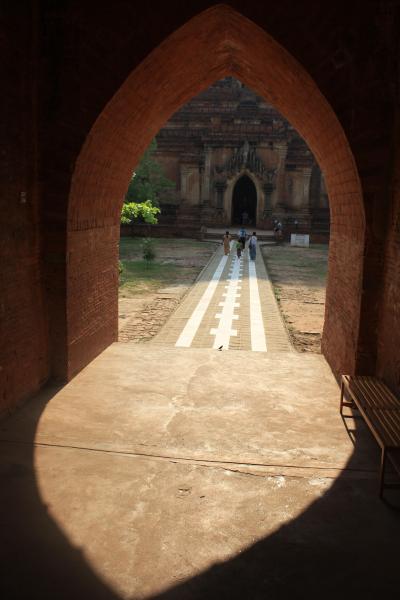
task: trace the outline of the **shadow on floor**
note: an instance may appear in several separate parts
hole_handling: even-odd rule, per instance
[[[305,598],[379,598],[383,593],[396,597],[400,584],[400,571],[398,567],[398,541],[400,537],[400,517],[395,508],[400,506],[400,492],[388,492],[387,496],[393,503],[393,508],[378,500],[376,479],[354,479],[345,474],[338,478],[326,494],[313,504],[300,516],[230,560],[221,563],[155,596],[151,600],[224,599],[259,600]],[[35,477],[33,444],[37,422],[47,402],[57,390],[51,388],[29,422],[23,421],[23,443],[0,442],[2,457],[0,464],[1,536],[1,597],[5,600],[36,599],[67,600],[118,600],[119,596],[98,577],[79,548],[71,546],[67,538],[52,519],[40,497]],[[348,467],[357,462],[357,435],[355,449]],[[18,429],[19,413],[10,418]]]

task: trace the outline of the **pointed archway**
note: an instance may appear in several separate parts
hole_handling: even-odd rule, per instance
[[[233,190],[232,201],[232,225],[250,225],[254,227],[256,226],[257,207],[257,191],[253,182],[249,176],[244,174],[236,182]]]
[[[261,28],[228,6],[217,5],[197,15],[159,45],[131,74],[110,100],[95,122],[80,153],[74,169],[68,209],[68,217],[65,307],[58,306],[53,332],[53,352],[62,357],[57,374],[68,379],[117,338],[117,292],[118,286],[117,255],[120,213],[123,196],[135,164],[156,133],[173,112],[192,97],[218,79],[228,76],[236,77],[270,102],[288,119],[308,143],[325,175],[331,210],[331,236],[323,346],[324,353],[335,371],[354,372],[357,362],[363,267],[364,232],[365,226],[361,188],[353,156],[344,132],[333,110],[305,69],[292,56]]]

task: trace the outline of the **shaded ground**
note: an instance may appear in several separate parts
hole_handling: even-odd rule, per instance
[[[187,239],[166,239],[162,238],[154,239],[153,244],[156,254],[155,260],[149,263],[143,260],[143,239],[138,238],[122,237],[120,244],[120,259],[123,269],[120,279],[119,302],[119,341],[133,341],[137,342],[149,340],[157,333],[195,280],[202,269],[206,265],[217,245],[212,242],[203,242]]]
[[[321,349],[321,339],[324,319],[325,303],[325,293],[327,269],[328,245],[314,245],[309,248],[298,248],[287,245],[280,246],[262,246],[262,251],[274,287],[275,295],[279,305],[294,346],[298,351],[320,353]]]

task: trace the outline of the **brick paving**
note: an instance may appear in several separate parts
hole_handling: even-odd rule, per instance
[[[141,306],[137,306],[132,315],[127,321],[123,321],[120,313],[120,328],[118,341],[126,343],[131,342],[139,343],[149,341],[159,330],[166,321],[169,316],[178,305],[183,294],[184,293],[158,294],[148,302],[143,302]],[[125,299],[125,305],[129,306],[131,299]]]
[[[151,342],[156,345],[179,346],[198,348],[216,348],[216,340],[229,339],[223,345],[223,350],[255,350],[260,347],[255,341],[255,334],[260,342],[264,335],[266,352],[291,352],[293,349],[276,302],[271,283],[259,247],[255,263],[256,285],[252,284],[252,298],[250,291],[249,262],[248,249],[243,253],[239,270],[235,251],[233,249],[224,264],[222,246],[215,253],[184,300]],[[253,296],[258,289],[259,301]],[[215,281],[220,273],[219,280]]]

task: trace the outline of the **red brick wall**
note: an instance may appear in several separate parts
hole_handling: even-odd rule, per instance
[[[393,132],[395,151],[394,171],[391,188],[391,192],[393,201],[388,221],[389,230],[386,242],[383,295],[383,300],[380,311],[378,350],[378,374],[384,378],[394,391],[400,393],[400,111],[397,116],[397,121]]]
[[[146,61],[146,56],[174,31],[212,3],[201,0],[190,3],[170,2],[157,5],[120,2],[107,3],[68,0],[60,3],[25,1],[7,4],[7,35],[1,38],[5,46],[7,94],[2,96],[6,126],[2,134],[2,147],[7,149],[7,167],[1,178],[3,211],[2,264],[2,365],[1,406],[11,406],[38,387],[50,372],[56,376],[68,379],[116,337],[117,278],[116,273],[119,207],[133,167],[149,141],[177,107],[217,78],[232,73],[275,104],[304,135],[326,173],[332,213],[331,247],[323,350],[335,370],[375,372],[376,360],[387,381],[396,382],[398,366],[383,367],[392,348],[390,340],[399,315],[392,302],[398,291],[398,253],[395,241],[386,241],[386,228],[393,214],[390,190],[393,140],[393,88],[396,75],[395,52],[398,9],[395,3],[353,2],[322,3],[318,0],[265,2],[239,0],[229,3],[265,30],[290,53],[282,52],[275,42],[236,15],[225,13],[187,25]],[[18,202],[18,193],[27,187],[29,202],[23,207]]]
[[[1,80],[3,84],[7,82],[0,95],[1,116],[0,145],[0,212],[0,400],[0,415],[8,413],[14,406],[40,387],[49,375],[47,342],[48,337],[41,262],[39,157],[37,133],[37,119],[38,103],[36,73],[37,66],[36,25],[35,15],[27,4],[22,3],[16,8],[14,3],[4,3],[3,9],[7,20],[7,28],[2,32],[0,49],[2,69]]]

